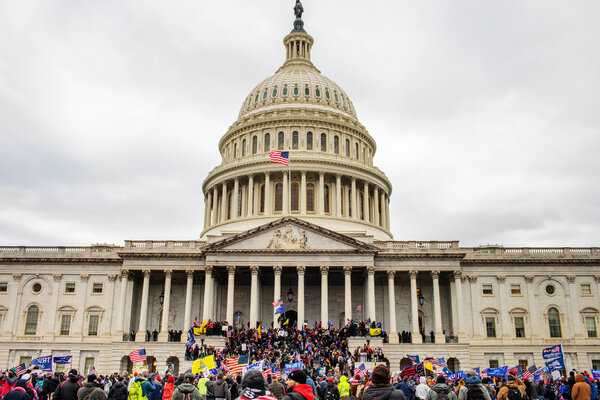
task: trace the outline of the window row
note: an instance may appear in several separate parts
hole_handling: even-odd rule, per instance
[[[63,294],[76,294],[76,282],[69,281],[64,283],[63,290]],[[100,282],[92,283],[92,294],[98,295],[99,294],[103,294],[104,284]],[[35,282],[31,287],[32,293],[36,294],[40,293],[43,289],[42,282]],[[0,293],[8,293],[8,282],[0,282]]]
[[[586,297],[593,296],[592,287],[591,283],[583,283],[579,285],[579,294]],[[482,296],[495,296],[494,285],[490,283],[485,283],[481,285]],[[521,284],[515,283],[511,283],[509,287],[511,297],[512,296],[522,296],[522,291]],[[552,283],[548,283],[544,288],[545,293],[550,296],[554,295],[556,292],[556,287]]]
[[[255,134],[251,136],[250,148],[248,148],[248,140],[245,138],[240,141],[236,141],[225,146],[224,155],[225,159],[230,160],[235,160],[240,157],[244,157],[249,154],[254,155],[258,154],[260,150],[259,145],[259,140],[261,140],[263,153],[267,153],[273,150],[300,150],[301,148],[309,151],[318,150],[322,152],[330,152],[337,155],[343,155],[346,157],[371,164],[372,152],[368,146],[358,141],[354,141],[349,138],[342,139],[338,134],[331,135],[326,133],[321,133],[318,138],[309,130],[303,138],[302,147],[300,140],[300,133],[297,131],[293,131],[290,137],[280,130],[274,139],[269,132],[260,136]]]
[[[41,319],[41,309],[36,305],[32,305],[27,308],[25,318],[24,335],[29,336],[34,336],[38,335],[39,324]],[[72,322],[74,321],[76,310],[69,307],[66,307],[58,311],[59,332],[58,330],[59,336],[70,336],[72,328]],[[101,319],[103,314],[103,309],[96,307],[91,307],[86,311],[85,316],[87,323],[87,328],[86,332],[87,336],[98,336]]]

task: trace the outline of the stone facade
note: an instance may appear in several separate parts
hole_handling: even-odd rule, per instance
[[[72,353],[74,367],[84,370],[93,365],[102,374],[127,368],[127,353],[143,345],[161,370],[169,362],[185,370],[184,344],[170,341],[169,330],[186,332],[194,319],[217,319],[236,325],[274,322],[272,301],[280,300],[298,315],[298,326],[322,322],[340,326],[348,317],[381,321],[391,340],[383,348],[396,370],[407,353],[447,357],[464,367],[525,363],[541,365],[541,349],[549,344],[564,343],[568,367],[600,369],[600,340],[598,336],[600,293],[600,248],[506,248],[499,246],[461,247],[458,242],[392,241],[388,202],[393,188],[384,173],[372,165],[377,143],[359,121],[350,98],[337,84],[321,75],[309,56],[315,40],[303,31],[295,31],[285,38],[286,62],[274,75],[260,84],[246,97],[238,118],[219,142],[222,164],[210,172],[203,185],[206,206],[203,231],[197,241],[125,241],[124,246],[56,247],[0,247],[0,367],[10,367],[40,355]],[[290,167],[269,162],[269,151],[290,151]],[[398,332],[411,332],[413,343],[398,343]],[[146,331],[160,332],[157,342],[145,342]],[[215,345],[223,341],[209,338]]]

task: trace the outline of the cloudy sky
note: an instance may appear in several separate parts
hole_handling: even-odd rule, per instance
[[[312,58],[324,74],[338,82],[352,98],[362,121],[379,144],[375,162],[392,180],[392,229],[397,240],[460,240],[463,245],[600,245],[600,102],[599,1],[540,0],[374,1],[304,0],[306,28],[316,39]],[[88,0],[0,1],[0,220],[0,245],[75,245],[95,243],[121,243],[126,239],[195,239],[201,231],[203,212],[201,184],[208,172],[220,162],[216,144],[237,115],[243,99],[258,82],[273,73],[283,60],[282,38],[291,29],[293,0],[215,1],[185,0]]]

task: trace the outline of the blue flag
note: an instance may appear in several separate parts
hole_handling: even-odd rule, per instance
[[[32,360],[31,364],[40,368],[41,370],[51,372],[52,370],[52,356],[43,356]]]
[[[190,327],[187,338],[186,347],[188,347],[188,348],[192,346],[196,343],[193,327]]]
[[[487,369],[487,375],[490,377],[497,377],[504,378],[508,373],[508,366],[504,366],[500,368],[491,368]]]
[[[62,365],[71,364],[72,356],[70,355],[66,355],[64,356],[56,356],[53,358],[53,362],[56,364]]]
[[[275,308],[274,313],[277,314],[281,314],[285,313],[285,306],[282,304]]]

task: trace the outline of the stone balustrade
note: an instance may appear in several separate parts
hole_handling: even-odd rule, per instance
[[[600,248],[571,248],[567,247],[563,248],[534,248],[530,247],[516,248],[492,247],[480,247],[472,249],[472,256],[477,257],[530,257],[551,258],[596,257],[600,256]]]
[[[407,250],[440,250],[459,249],[459,241],[376,241],[375,245],[384,250],[396,250],[400,251]]]
[[[206,246],[206,242],[202,242],[193,240],[187,241],[154,241],[150,240],[146,241],[125,240],[125,248],[134,249],[198,249]]]

